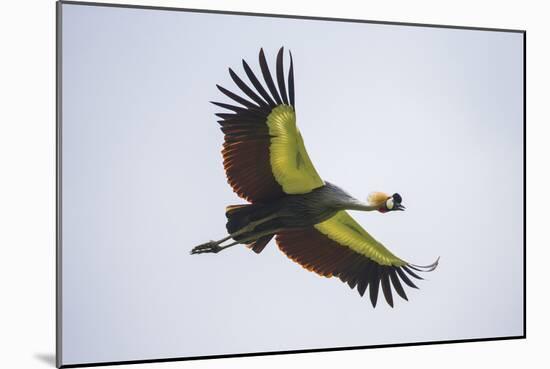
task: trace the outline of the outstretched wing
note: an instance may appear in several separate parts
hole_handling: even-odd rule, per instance
[[[437,267],[438,261],[428,266],[419,266],[410,264],[396,256],[371,236],[345,211],[341,211],[327,220],[311,227],[284,231],[277,234],[276,240],[279,247],[287,256],[307,269],[325,277],[330,277],[334,276],[347,283],[352,289],[357,286],[358,293],[363,296],[368,286],[372,306],[376,306],[380,285],[388,305],[393,306],[392,287],[403,299],[408,300],[401,282],[413,288],[417,288],[410,278],[422,279],[414,271],[432,271]]]
[[[239,104],[240,106],[216,102],[212,103],[233,112],[215,114],[222,119],[218,121],[225,136],[222,153],[224,166],[229,184],[238,195],[251,202],[263,202],[273,200],[288,194],[300,194],[307,193],[324,184],[314,167],[306,151],[302,137],[296,125],[294,94],[294,80],[292,56],[290,53],[290,69],[288,75],[288,93],[286,88],[283,64],[283,47],[277,54],[276,73],[277,86],[273,80],[263,50],[259,54],[259,63],[266,90],[247,63],[243,59],[243,67],[248,78],[252,84],[252,88],[239,78],[233,70],[229,69],[230,76],[244,96],[232,92],[218,85],[218,89],[225,95]]]

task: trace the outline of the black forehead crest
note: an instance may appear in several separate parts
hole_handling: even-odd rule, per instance
[[[402,202],[402,198],[400,194],[396,193],[394,193],[392,197],[393,197],[394,201],[394,202],[398,204]]]

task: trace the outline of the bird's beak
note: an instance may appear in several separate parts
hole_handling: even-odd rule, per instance
[[[400,204],[396,206],[395,209],[396,210],[398,210],[403,211],[407,208],[401,204]]]

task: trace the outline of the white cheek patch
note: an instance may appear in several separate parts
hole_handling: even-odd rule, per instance
[[[392,210],[394,206],[394,203],[393,198],[391,198],[386,201],[386,205],[387,209]]]

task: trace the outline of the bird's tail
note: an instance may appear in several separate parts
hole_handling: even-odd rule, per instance
[[[260,219],[269,215],[272,210],[270,206],[262,204],[245,204],[241,205],[231,205],[226,208],[226,217],[227,219],[226,228],[229,234],[235,233],[252,222]],[[265,247],[274,235],[268,235],[257,239],[251,243],[247,245],[250,248],[256,253],[260,253]],[[237,241],[243,240],[252,236],[248,233],[244,233],[233,238]]]
[[[227,219],[226,228],[229,234],[235,233],[246,225],[253,220],[252,216],[255,212],[257,205],[253,204],[245,204],[241,205],[231,205],[226,207],[226,217]]]

